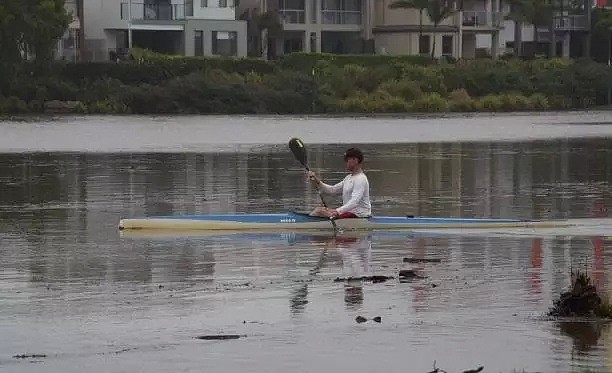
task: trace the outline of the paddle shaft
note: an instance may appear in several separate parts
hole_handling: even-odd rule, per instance
[[[306,149],[303,143],[300,139],[296,138],[292,138],[289,142],[289,147],[294,156],[302,165],[308,173],[310,170],[307,160],[308,158]],[[329,208],[322,196],[318,183],[315,183],[322,203],[325,208]],[[333,217],[330,217],[330,220],[336,232],[337,227]]]

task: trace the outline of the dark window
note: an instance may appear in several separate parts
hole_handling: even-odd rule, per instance
[[[237,55],[237,31],[212,31],[212,52],[214,55],[233,56]]]
[[[197,56],[203,56],[203,31],[199,30],[195,30],[194,43],[194,55]]]
[[[219,0],[219,7],[223,8],[227,7],[227,0]]]
[[[419,54],[430,54],[431,50],[430,49],[430,35],[421,35],[419,39]]]
[[[453,53],[453,36],[451,35],[446,35],[442,36],[442,54],[445,55],[452,55]]]

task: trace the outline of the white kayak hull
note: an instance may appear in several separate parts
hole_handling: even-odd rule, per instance
[[[312,230],[331,229],[332,225],[330,219],[309,216],[305,214],[291,212],[282,214],[238,214],[216,215],[183,215],[121,219],[119,223],[119,229],[124,230],[146,229],[151,230],[230,230],[234,231],[245,230]],[[568,220],[532,220],[449,218],[407,217],[382,216],[378,217],[340,219],[335,221],[338,228],[344,230],[388,230],[433,228],[437,229],[446,228],[474,228],[478,229],[495,228],[542,228],[565,227],[572,225]]]

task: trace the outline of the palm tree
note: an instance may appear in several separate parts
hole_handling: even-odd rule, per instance
[[[416,0],[397,0],[389,6],[391,7],[400,8],[408,8],[419,9],[422,15],[421,5],[424,5],[423,9],[426,9],[430,20],[433,23],[434,31],[435,32],[439,25],[442,22],[456,11],[457,0],[422,0],[424,1]],[[436,43],[436,39],[434,35],[432,50],[431,51],[431,58],[434,59]],[[415,6],[407,6],[409,3],[414,3]],[[406,3],[404,6],[393,4]],[[422,25],[421,27],[421,33],[422,31]],[[418,2],[418,6],[416,6]]]
[[[429,0],[428,9],[427,9],[430,20],[432,21],[434,26],[434,30],[438,29],[439,24],[443,22],[447,18],[451,16],[456,10],[457,0]],[[434,59],[434,53],[436,45],[436,39],[434,35],[431,58]]]

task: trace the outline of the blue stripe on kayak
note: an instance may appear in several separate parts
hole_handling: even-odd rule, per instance
[[[326,221],[330,219],[322,217],[313,217],[303,213],[294,213],[290,213],[262,214],[228,214],[194,215],[177,215],[150,217],[145,219],[171,219],[184,220],[207,221],[226,221],[246,223],[302,223]],[[387,224],[391,223],[395,224],[399,223],[414,224],[437,224],[460,223],[493,223],[514,222],[529,221],[527,220],[484,218],[447,218],[425,217],[411,217],[377,216],[368,218],[371,223]]]

